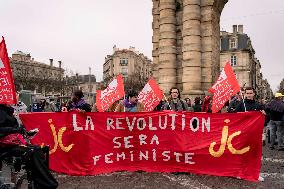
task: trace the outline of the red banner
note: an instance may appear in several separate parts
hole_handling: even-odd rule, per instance
[[[5,42],[4,37],[2,37],[2,41],[0,44],[0,104],[16,104],[16,94],[15,90],[14,81],[10,65],[9,59]]]
[[[149,172],[187,172],[220,176],[238,177],[252,181],[258,180],[261,165],[262,145],[262,131],[264,123],[264,116],[259,112],[252,112],[229,114],[213,114],[180,112],[162,111],[164,112],[122,113],[80,113],[76,112],[54,113],[39,113],[21,114],[21,118],[27,129],[39,128],[40,132],[33,140],[33,144],[50,145],[50,168],[57,172],[73,175],[93,175],[123,170],[132,171],[143,170]]]
[[[240,87],[237,80],[233,70],[230,64],[231,63],[226,63],[226,64],[219,77],[217,81],[212,87],[209,91],[210,92],[214,94],[213,98],[212,107],[212,112],[215,113],[221,110],[225,103],[230,100],[231,97],[236,94],[240,91]]]
[[[144,106],[145,107],[145,111],[149,111],[148,112],[155,110],[154,109],[159,103],[163,98],[163,92],[159,87],[155,80],[154,79],[150,79],[139,94],[138,99]]]
[[[108,86],[105,90],[101,91],[102,90],[97,90],[96,101],[96,105],[99,112],[103,112],[112,104],[116,101],[122,98],[125,94],[124,90],[123,79],[121,75],[118,75]]]

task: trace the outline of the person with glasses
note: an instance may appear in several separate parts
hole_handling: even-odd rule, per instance
[[[170,96],[169,101],[164,104],[163,108],[164,110],[181,111],[188,111],[188,107],[187,103],[183,100],[181,98],[179,89],[175,87],[171,88],[169,92]]]

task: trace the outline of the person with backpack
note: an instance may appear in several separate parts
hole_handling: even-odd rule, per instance
[[[175,87],[171,88],[169,92],[170,96],[169,101],[164,104],[163,109],[164,110],[181,111],[188,111],[188,107],[187,103],[183,100],[181,98],[179,89]]]

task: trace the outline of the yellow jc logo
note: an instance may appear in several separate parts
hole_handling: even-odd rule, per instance
[[[51,130],[53,135],[54,141],[54,145],[53,150],[52,148],[49,152],[49,154],[53,154],[57,149],[59,144],[59,147],[65,152],[69,152],[72,148],[74,145],[75,144],[71,144],[67,147],[64,146],[62,142],[63,133],[66,131],[66,127],[63,127],[59,129],[58,134],[59,135],[57,135],[55,127],[53,123],[52,124],[52,119],[49,119],[48,121],[50,125]],[[44,144],[41,145],[44,146]]]
[[[244,148],[240,150],[235,149],[232,144],[232,140],[237,136],[241,134],[241,131],[234,132],[234,133],[228,136],[228,126],[224,126],[222,132],[222,134],[221,143],[218,151],[214,151],[214,147],[216,144],[216,142],[213,142],[210,144],[209,151],[210,154],[215,157],[219,157],[223,155],[225,150],[226,144],[228,147],[229,151],[233,154],[238,154],[240,155],[245,153],[249,151],[250,150],[250,146]],[[224,122],[227,124],[231,121],[227,119]]]

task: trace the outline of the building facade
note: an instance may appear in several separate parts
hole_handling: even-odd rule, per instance
[[[58,67],[53,66],[53,59],[50,59],[50,65],[40,62],[36,61],[29,55],[31,54],[26,54],[20,51],[16,51],[18,52],[13,53],[10,59],[11,68],[13,73],[16,89],[17,91],[24,90],[30,90],[42,93],[43,94],[54,93],[58,93],[60,94],[62,90],[63,84],[64,69],[61,68],[62,62],[58,60]]]
[[[111,55],[107,55],[107,57],[105,57],[105,62],[103,66],[103,80],[106,84],[107,83],[111,82],[117,75],[122,74],[123,78],[127,79],[129,76],[133,76],[135,75],[143,79],[148,78],[151,76],[152,72],[152,62],[149,58],[135,50],[134,46],[129,48],[130,49],[120,49],[115,46],[113,48],[113,54]]]
[[[153,22],[152,26],[153,30],[153,53],[152,51],[154,69],[153,74],[161,87],[164,91],[168,91],[172,87],[178,87],[184,96],[197,96],[204,95],[219,75],[220,65],[220,56],[219,52],[220,38],[220,16],[223,9],[228,0],[153,0]]]
[[[84,93],[84,97],[90,104],[94,103],[96,94],[96,90],[98,89],[99,84],[97,83],[95,75],[90,74],[86,75],[81,75],[77,74],[73,76],[68,76],[66,75],[64,79],[64,88],[63,95],[66,96],[71,96],[74,91],[76,90],[80,90]]]
[[[220,68],[223,68],[228,61],[232,66],[241,87],[249,86],[254,88],[259,98],[268,98],[269,91],[271,91],[270,86],[267,81],[263,77],[261,70],[261,64],[259,60],[255,56],[255,51],[252,45],[251,40],[249,36],[243,32],[243,25],[233,25],[233,31],[232,33],[224,31],[220,31]]]

